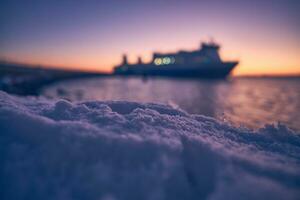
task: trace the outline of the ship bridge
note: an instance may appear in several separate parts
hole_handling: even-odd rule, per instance
[[[222,62],[218,51],[219,51],[220,46],[214,43],[202,43],[201,42],[200,49],[193,51],[184,51],[182,50],[175,53],[154,53],[153,56],[152,62],[156,65],[165,65],[176,64],[180,65],[189,64],[195,64],[212,62],[213,63],[218,63]]]

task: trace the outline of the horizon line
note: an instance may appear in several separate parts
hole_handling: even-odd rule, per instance
[[[85,67],[79,68],[81,67],[76,67],[60,65],[51,65],[35,63],[22,62],[18,61],[14,61],[3,59],[2,61],[0,58],[0,65],[4,64],[11,65],[19,65],[20,67],[35,68],[40,68],[48,70],[52,70],[50,69],[57,70],[74,72],[89,72],[96,73],[109,74],[113,74],[113,71],[109,70],[110,71],[104,70],[94,70],[88,69],[84,70]],[[264,73],[258,74],[254,73],[244,74],[231,74],[232,77],[300,77],[300,70],[299,72],[293,73]]]

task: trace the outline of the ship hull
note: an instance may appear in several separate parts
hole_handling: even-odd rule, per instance
[[[151,76],[155,76],[178,77],[188,77],[192,78],[213,79],[220,79],[225,78],[231,73],[234,68],[239,62],[223,62],[221,63],[216,63],[196,65],[187,65],[183,66],[179,65],[167,66],[158,66],[151,64],[136,65],[128,67],[125,71],[119,70],[116,67],[115,74],[122,75],[128,75]]]

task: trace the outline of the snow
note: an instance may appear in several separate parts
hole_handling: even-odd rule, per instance
[[[211,200],[222,199],[297,199],[300,195],[300,134],[289,130],[284,124],[268,125],[258,130],[238,128],[205,116],[193,115],[167,105],[150,104],[119,101],[95,101],[71,103],[65,100],[50,100],[32,97],[18,97],[0,92],[0,199],[97,199],[104,200],[133,199],[207,199]]]

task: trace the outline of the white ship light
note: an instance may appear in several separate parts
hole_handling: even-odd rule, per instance
[[[164,59],[163,57],[163,64],[170,64],[171,63],[171,59],[169,57],[165,57]]]
[[[171,57],[171,63],[174,64],[175,62],[175,58],[173,57]]]
[[[161,65],[162,63],[162,59],[161,58],[157,58],[154,60],[154,64],[157,65]]]

